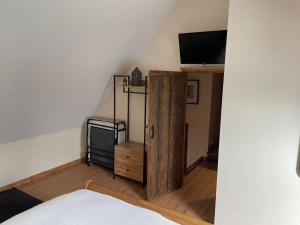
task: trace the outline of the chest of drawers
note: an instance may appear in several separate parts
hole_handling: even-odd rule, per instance
[[[144,157],[143,144],[134,142],[126,142],[128,143],[123,143],[115,146],[115,152],[114,173],[117,175],[131,179],[139,182],[143,182],[144,172]]]

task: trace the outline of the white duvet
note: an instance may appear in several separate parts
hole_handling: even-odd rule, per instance
[[[68,194],[64,195],[51,200],[37,206],[14,217],[1,224],[4,225],[179,225],[171,221],[152,211],[132,205],[118,199],[105,195],[87,190],[79,190]]]

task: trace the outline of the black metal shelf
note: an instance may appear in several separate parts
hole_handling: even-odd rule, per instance
[[[146,76],[144,82],[143,80],[144,85],[142,86],[135,86],[129,85],[123,86],[119,86],[123,88],[123,93],[127,94],[127,124],[126,129],[127,127],[126,138],[127,143],[129,141],[130,131],[130,98],[131,94],[135,94],[144,95],[144,136],[143,140],[144,160],[144,171],[143,186],[145,186],[146,182],[146,167],[147,169],[146,162],[146,141],[147,115],[147,105],[148,85],[148,76]],[[126,78],[128,83],[130,79],[130,75],[114,75],[114,104],[114,109],[113,114],[114,124],[116,121],[116,113],[117,109],[116,102],[116,90],[118,86],[117,86],[117,79],[124,78],[122,79]],[[138,91],[132,89],[140,89],[143,88],[143,91]],[[116,130],[114,128],[114,136],[115,134]]]
[[[123,86],[123,93],[135,94],[139,94],[146,95],[149,93],[146,91],[146,86],[145,88],[144,86],[145,90],[144,92],[138,91],[132,91],[131,88],[135,88],[137,87],[141,88],[143,86],[133,86],[129,87],[127,86]],[[126,89],[127,87],[127,91]]]

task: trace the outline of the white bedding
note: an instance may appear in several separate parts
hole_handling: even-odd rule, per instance
[[[171,221],[152,211],[132,205],[118,199],[105,195],[87,190],[80,190],[56,198],[39,205],[12,218],[1,224],[4,225],[179,225]]]

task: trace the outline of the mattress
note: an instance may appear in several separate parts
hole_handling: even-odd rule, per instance
[[[135,206],[110,196],[87,190],[79,190],[74,192],[52,199],[18,215],[2,223],[2,225],[178,225],[178,224],[167,219],[157,213],[150,210]]]

